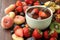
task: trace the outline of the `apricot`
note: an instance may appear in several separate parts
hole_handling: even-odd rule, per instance
[[[12,4],[8,6],[8,7],[3,11],[7,14],[12,11],[16,8],[15,4]]]

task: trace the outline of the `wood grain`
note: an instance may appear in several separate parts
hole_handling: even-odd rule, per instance
[[[0,0],[0,8],[1,10],[0,10],[0,21],[1,21],[1,18],[7,14],[4,13],[4,9],[7,7],[11,4],[16,2],[16,0]],[[0,26],[0,40],[12,40],[11,35],[9,31],[2,29],[2,27]],[[1,23],[1,22],[0,22]]]
[[[16,2],[16,0],[0,0],[0,24],[1,26],[1,21],[2,17],[6,15],[4,12],[4,9],[10,5],[11,4]],[[11,35],[9,31],[5,30],[0,26],[0,40],[12,40]],[[46,2],[48,0],[42,0],[40,1]]]

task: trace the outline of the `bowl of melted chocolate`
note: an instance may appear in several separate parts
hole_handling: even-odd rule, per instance
[[[32,6],[27,9],[25,13],[26,17],[26,21],[29,26],[34,29],[35,28],[41,29],[42,30],[47,28],[50,24],[53,16],[53,11],[49,8],[47,8],[44,6],[39,5],[41,6]],[[45,8],[46,8],[46,9],[45,10]]]

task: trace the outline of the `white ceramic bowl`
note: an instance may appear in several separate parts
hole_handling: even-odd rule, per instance
[[[51,15],[51,16],[45,19],[39,20],[34,19],[28,16],[27,11],[32,8],[39,7],[45,8],[45,6],[40,6],[42,5],[38,6],[32,6],[28,8],[25,12],[26,20],[27,24],[32,28],[37,28],[43,30],[41,29],[46,29],[50,24],[52,19],[53,13],[53,12],[50,8],[46,8],[50,11]]]

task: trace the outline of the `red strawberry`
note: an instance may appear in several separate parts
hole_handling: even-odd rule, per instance
[[[53,29],[50,33],[50,36],[53,37],[57,38],[58,37],[58,33],[54,30]]]
[[[44,31],[44,38],[48,39],[49,33],[48,35],[48,30],[46,31]]]
[[[20,6],[16,8],[16,11],[20,12],[24,11],[23,10],[22,6]]]
[[[32,36],[37,39],[41,38],[42,36],[42,31],[41,33],[38,29],[34,29]]]
[[[32,4],[33,2],[33,0],[26,0],[24,1],[28,4]]]
[[[53,37],[51,38],[49,39],[51,40],[57,40],[57,39]]]
[[[56,22],[60,23],[60,14],[56,14],[56,16],[55,19],[56,17]]]
[[[15,35],[20,36],[18,37],[23,37],[23,30],[24,29],[20,28],[15,31]]]
[[[45,12],[41,11],[39,11],[39,17],[47,17],[47,14]]]
[[[30,37],[30,29],[28,27],[24,27],[23,30],[24,37]]]
[[[25,12],[28,7],[29,6],[24,6],[23,8],[24,12]]]
[[[21,27],[17,25],[14,27],[14,31],[15,31]]]
[[[56,18],[56,22],[60,23],[60,18]]]
[[[23,5],[21,1],[18,0],[16,3],[16,6],[22,6]]]
[[[56,13],[60,14],[60,9],[56,11],[58,12]]]
[[[37,15],[39,12],[38,8],[34,8],[33,10]]]
[[[34,3],[34,7],[36,5],[40,5],[39,1],[37,1]]]

